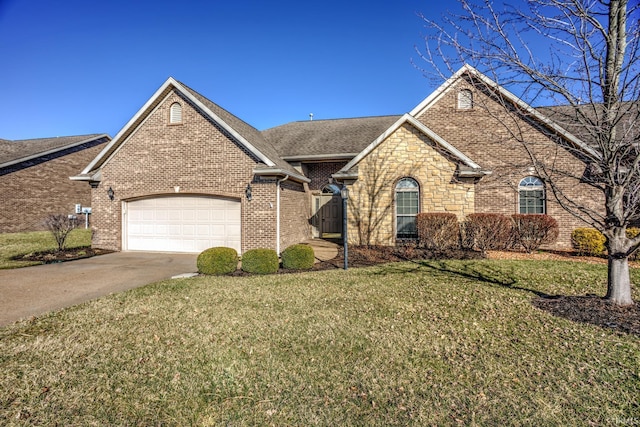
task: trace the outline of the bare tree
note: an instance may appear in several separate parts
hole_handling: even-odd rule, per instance
[[[548,184],[558,202],[564,209],[602,232],[607,239],[608,261],[608,288],[606,298],[617,305],[633,304],[627,257],[640,246],[640,236],[629,238],[626,233],[627,227],[640,220],[640,159],[638,121],[640,116],[639,3],[626,0],[524,0],[510,6],[499,6],[492,0],[459,0],[461,9],[436,20],[423,16],[428,31],[425,48],[419,50],[420,55],[440,77],[450,74],[463,63],[468,63],[502,86],[509,88],[530,105],[550,104],[563,107],[546,110],[552,120],[580,139],[584,144],[564,146],[587,165],[582,177],[555,165],[553,156],[541,155],[530,149],[526,140],[516,131],[511,133],[513,140],[526,147],[536,171]],[[598,190],[604,200],[598,207],[586,206],[560,183],[568,177],[575,178]],[[517,110],[518,105],[504,105]]]
[[[63,214],[51,214],[44,221],[45,227],[51,232],[55,239],[58,247],[58,251],[63,251],[66,245],[66,241],[70,233],[79,225],[76,217]]]

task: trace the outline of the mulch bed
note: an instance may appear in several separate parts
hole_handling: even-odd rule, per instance
[[[556,316],[561,317],[577,322],[590,324],[634,335],[640,337],[640,306],[637,304],[625,307],[621,307],[610,303],[596,295],[588,295],[584,296],[559,296],[537,297],[531,302],[535,307],[548,312]]]
[[[114,252],[103,249],[96,249],[89,247],[82,247],[78,248],[66,249],[62,251],[48,251],[31,253],[21,256],[13,257],[14,260],[23,261],[31,261],[40,262],[44,264],[49,264],[75,260]]]

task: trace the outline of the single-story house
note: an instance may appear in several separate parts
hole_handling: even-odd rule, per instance
[[[96,156],[111,138],[105,134],[84,135],[20,140],[10,140],[0,139],[0,207],[0,233],[43,230],[46,217],[52,214],[75,214],[75,205],[80,204],[89,207],[91,202],[91,191],[85,184],[70,181],[69,177],[75,174]]]
[[[93,246],[108,249],[195,252],[214,246],[230,246],[241,252],[261,246],[281,251],[287,246],[312,237],[339,236],[342,232],[342,202],[339,191],[344,184],[349,189],[348,212],[348,240],[355,244],[391,245],[415,237],[415,215],[420,212],[453,212],[461,219],[473,212],[524,213],[546,213],[558,219],[561,230],[558,246],[569,246],[571,230],[584,225],[563,210],[550,195],[542,179],[535,175],[529,152],[543,153],[577,174],[586,168],[579,152],[590,147],[469,65],[465,66],[408,113],[395,116],[300,121],[260,131],[175,79],[169,78],[74,180],[87,181],[92,187]],[[576,179],[561,184],[588,203],[597,203],[599,195]],[[496,122],[512,123],[527,146],[513,142],[513,130]]]

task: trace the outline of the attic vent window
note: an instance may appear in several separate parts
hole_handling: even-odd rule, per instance
[[[472,91],[468,89],[465,89],[458,92],[457,108],[461,110],[472,109],[473,107],[473,96]]]
[[[169,123],[172,124],[181,124],[182,122],[182,107],[177,101],[170,106],[170,118]]]

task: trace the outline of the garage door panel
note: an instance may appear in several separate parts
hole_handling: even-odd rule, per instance
[[[240,252],[240,202],[231,200],[208,197],[181,197],[173,196],[139,200],[127,203],[126,216],[127,231],[125,236],[127,249],[132,250],[186,252],[199,252],[213,246],[229,246]]]

